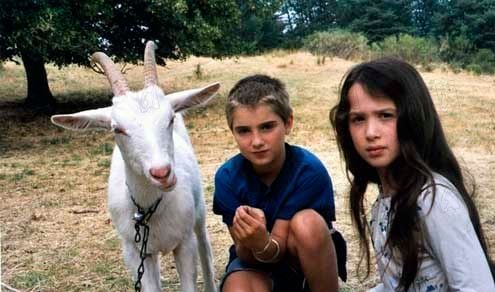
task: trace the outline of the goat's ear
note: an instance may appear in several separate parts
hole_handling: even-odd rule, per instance
[[[166,98],[169,99],[176,113],[190,108],[208,103],[220,87],[220,83],[215,83],[205,87],[197,89],[193,89],[174,93],[167,95]]]
[[[100,130],[111,130],[111,105],[110,107],[100,108],[99,109],[82,111],[74,114],[56,115],[52,116],[51,119],[52,123],[59,126],[70,130],[74,130],[83,131],[91,129]]]

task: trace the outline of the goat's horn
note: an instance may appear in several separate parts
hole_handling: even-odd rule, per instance
[[[114,96],[118,96],[125,95],[129,90],[127,82],[120,71],[116,67],[112,60],[105,54],[101,52],[97,52],[92,55],[91,62],[92,64],[97,63],[101,65],[105,74],[111,85]]]
[[[144,86],[145,88],[153,85],[157,85],[157,72],[156,67],[155,52],[156,46],[154,42],[149,40],[146,44],[144,56],[144,73],[145,77]]]

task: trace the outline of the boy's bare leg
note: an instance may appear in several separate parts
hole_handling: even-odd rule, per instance
[[[237,271],[229,274],[224,283],[221,292],[268,292],[272,290],[272,283],[270,278],[266,275],[262,273],[253,271]]]
[[[299,212],[290,220],[288,243],[288,248],[292,258],[296,258],[308,282],[312,292],[321,292],[338,291],[338,279],[336,254],[335,249],[328,226],[322,217],[314,210],[307,209]]]

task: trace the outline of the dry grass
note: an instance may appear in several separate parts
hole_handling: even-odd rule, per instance
[[[106,183],[113,144],[111,135],[103,133],[75,133],[61,130],[52,125],[46,117],[35,116],[7,103],[0,110],[0,162],[1,282],[25,291],[127,291],[133,288],[122,259],[119,240],[106,213]],[[204,58],[191,58],[185,62],[169,62],[166,68],[159,68],[159,77],[162,87],[167,91],[174,91],[218,81],[222,83],[220,94],[207,109],[190,112],[186,119],[201,167],[208,210],[208,227],[212,239],[217,277],[221,277],[227,257],[226,249],[230,244],[231,240],[219,217],[211,213],[213,178],[216,168],[229,157],[237,152],[223,116],[223,101],[227,92],[238,79],[252,73],[265,73],[279,77],[285,82],[292,97],[296,120],[295,129],[289,138],[289,142],[302,145],[314,151],[324,162],[333,177],[336,192],[338,227],[348,239],[350,279],[343,287],[342,291],[361,291],[373,284],[374,275],[363,283],[358,281],[355,270],[358,259],[358,249],[347,210],[346,197],[347,184],[334,139],[328,121],[328,110],[336,101],[338,84],[344,73],[353,63],[337,59],[328,62],[323,66],[316,66],[316,58],[304,53],[275,52],[261,56],[235,59],[215,60]],[[455,152],[476,179],[478,190],[477,202],[491,246],[495,248],[495,216],[491,210],[495,207],[495,78],[491,76],[477,76],[438,70],[423,75],[432,92],[449,139]],[[61,70],[47,66],[52,92],[61,103],[60,112],[67,112],[109,104],[110,93],[106,79],[87,69],[72,67]],[[26,88],[22,67],[7,62],[0,71],[0,101],[14,102],[24,98]],[[162,259],[162,281],[166,291],[178,291],[178,281],[170,255]],[[132,67],[127,76],[132,88],[140,88],[142,67]],[[201,68],[203,77],[199,80],[195,74],[198,63]]]

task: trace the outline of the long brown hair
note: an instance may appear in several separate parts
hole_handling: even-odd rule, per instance
[[[391,202],[394,215],[390,227],[386,244],[393,250],[398,250],[403,262],[403,266],[399,286],[406,291],[414,281],[420,264],[418,253],[420,249],[421,236],[418,213],[416,207],[418,197],[428,182],[433,182],[433,172],[439,173],[450,181],[457,189],[466,205],[474,228],[493,273],[493,264],[490,260],[478,212],[472,198],[475,188],[474,182],[471,192],[467,190],[462,171],[446,140],[440,121],[429,92],[423,80],[414,67],[400,60],[389,58],[382,58],[357,65],[348,72],[342,81],[339,102],[330,110],[330,120],[335,132],[340,151],[346,163],[347,176],[351,184],[350,193],[350,208],[353,222],[359,234],[361,250],[361,260],[366,259],[367,268],[366,277],[370,274],[370,258],[367,222],[365,214],[364,196],[368,183],[380,183],[377,171],[361,158],[354,147],[349,131],[348,116],[350,106],[348,98],[348,93],[353,84],[359,83],[371,96],[386,96],[395,103],[398,115],[397,126],[397,133],[400,146],[400,155],[389,167],[390,180],[398,187]]]

